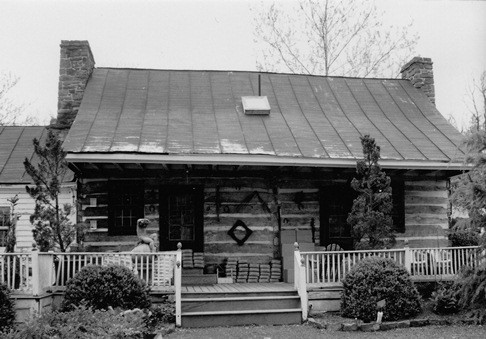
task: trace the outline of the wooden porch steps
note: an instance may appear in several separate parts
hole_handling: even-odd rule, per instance
[[[300,298],[291,285],[281,283],[277,284],[224,284],[205,286],[191,286],[183,287],[181,304],[182,308],[182,327],[201,327],[247,325],[255,324],[266,325],[300,324],[302,320],[302,313],[300,305]]]

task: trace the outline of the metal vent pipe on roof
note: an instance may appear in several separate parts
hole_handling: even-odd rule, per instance
[[[261,74],[259,74],[258,77],[258,96],[261,96]]]

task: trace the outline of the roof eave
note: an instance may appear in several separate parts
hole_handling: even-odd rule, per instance
[[[68,153],[66,160],[72,163],[140,163],[151,164],[159,163],[168,164],[219,165],[273,166],[320,167],[351,168],[355,168],[357,159],[308,158],[285,156],[234,154],[155,154],[111,153]],[[468,170],[469,166],[461,162],[453,162],[422,160],[404,160],[380,159],[381,168],[398,169],[423,170],[448,170],[455,171]]]

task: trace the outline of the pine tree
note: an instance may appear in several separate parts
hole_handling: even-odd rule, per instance
[[[393,245],[395,241],[393,230],[392,210],[393,206],[392,199],[392,191],[390,186],[391,180],[382,170],[378,162],[380,158],[380,147],[376,145],[375,139],[366,134],[361,140],[363,151],[364,159],[357,162],[357,174],[351,183],[351,187],[358,193],[358,197],[354,200],[352,209],[347,219],[348,223],[351,227],[356,249],[381,248],[385,248]]]
[[[41,252],[56,248],[64,252],[75,239],[76,229],[68,218],[71,213],[71,204],[59,205],[59,197],[62,182],[68,170],[67,163],[65,159],[66,153],[62,148],[62,142],[53,131],[49,130],[44,146],[41,145],[39,140],[35,138],[33,141],[36,158],[34,163],[25,157],[24,164],[26,171],[33,180],[35,186],[26,186],[26,191],[35,201],[35,209],[30,218],[33,228],[34,238]]]
[[[15,213],[15,208],[19,200],[18,195],[16,195],[6,200],[11,204],[11,206],[10,219],[8,223],[8,228],[6,240],[6,245],[5,252],[8,253],[14,253],[16,242],[16,228],[18,217]]]

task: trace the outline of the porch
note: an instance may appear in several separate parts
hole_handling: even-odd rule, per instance
[[[14,297],[18,303],[22,302],[25,312],[30,313],[34,310],[40,312],[56,299],[59,300],[68,280],[85,266],[94,264],[99,265],[119,264],[127,267],[140,277],[150,288],[152,295],[169,294],[174,296],[176,311],[176,325],[181,326],[210,326],[223,323],[238,325],[257,323],[267,324],[298,323],[306,320],[309,306],[323,305],[329,310],[338,305],[342,281],[353,266],[366,257],[377,256],[389,258],[404,266],[410,273],[414,281],[437,281],[454,279],[463,267],[477,267],[481,259],[477,247],[426,248],[409,248],[367,251],[337,251],[301,252],[296,242],[294,256],[294,284],[280,283],[238,283],[182,286],[181,250],[155,253],[133,253],[129,252],[111,253],[40,253],[36,251],[29,253],[0,253],[0,282],[5,283],[13,290]]]

